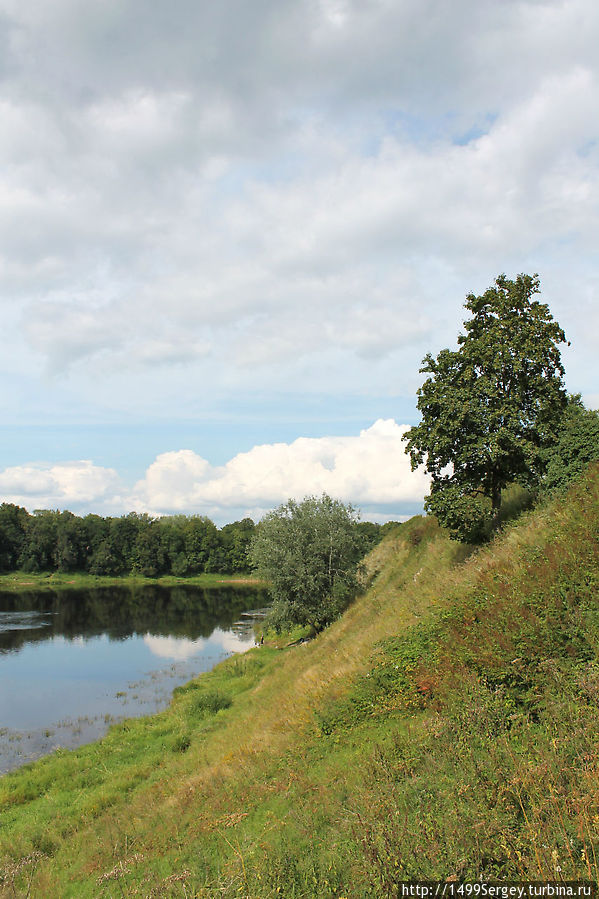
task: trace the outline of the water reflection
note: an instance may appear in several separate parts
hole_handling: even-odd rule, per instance
[[[175,686],[208,669],[224,657],[254,645],[254,625],[266,603],[265,592],[247,588],[202,589],[185,586],[170,588],[145,586],[137,589],[109,588],[16,594],[0,593],[0,774],[59,746],[72,747],[99,737],[114,720],[152,712],[166,705]]]
[[[162,658],[184,660],[189,658],[201,651],[204,645],[204,640],[193,641],[181,638],[154,636],[146,634],[143,639],[145,644],[155,656]]]
[[[123,640],[133,635],[149,633],[158,636],[178,636],[194,639],[210,636],[216,627],[230,628],[250,606],[259,608],[265,604],[264,593],[255,589],[224,587],[205,589],[183,585],[174,587],[145,586],[133,589],[112,587],[82,590],[31,592],[13,594],[0,591],[0,651],[19,650],[23,644],[48,639],[50,634],[73,638],[106,634],[111,640]]]

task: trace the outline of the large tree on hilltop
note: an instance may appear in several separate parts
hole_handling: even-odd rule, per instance
[[[554,443],[561,416],[567,403],[559,345],[565,341],[564,332],[552,316],[547,305],[532,298],[539,293],[539,277],[522,274],[512,281],[503,275],[481,296],[469,295],[464,306],[473,316],[464,323],[465,333],[458,336],[458,350],[443,349],[436,358],[427,353],[420,371],[430,375],[418,391],[418,406],[423,420],[404,435],[413,470],[423,462],[433,479],[426,506],[457,538],[469,540],[480,538],[491,521],[498,517],[502,490],[511,482],[536,485],[543,474],[547,447]]]

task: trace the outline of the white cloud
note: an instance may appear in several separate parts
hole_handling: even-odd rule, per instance
[[[163,509],[180,510],[187,507],[197,484],[210,476],[211,468],[208,462],[190,450],[181,450],[161,454],[148,468],[144,480],[137,485],[135,489],[143,491],[140,499],[132,498],[133,507]]]
[[[77,362],[83,379],[103,364],[121,369],[205,365],[233,386],[247,381],[258,362],[291,372],[301,359],[342,347],[349,378],[363,379],[370,371],[363,361],[388,357],[407,344],[430,342],[446,298],[431,291],[430,268],[460,269],[476,282],[570,238],[594,249],[598,232],[597,125],[597,8],[591,2],[457,2],[449,15],[417,2],[267,2],[252,10],[233,0],[220,9],[179,0],[167,18],[133,0],[119,4],[63,0],[22,7],[5,0],[3,7],[10,34],[11,63],[0,93],[1,232],[0,293],[9,302],[19,295],[27,346],[55,372]],[[478,129],[483,133],[460,144],[455,139]]]
[[[519,271],[521,260],[573,240],[592,249],[599,233],[598,81],[589,68],[577,67],[539,82],[534,91],[501,113],[483,135],[461,146],[446,137],[425,148],[401,136],[389,134],[374,154],[330,151],[326,128],[311,137],[311,152],[318,154],[317,168],[283,180],[260,177],[251,167],[232,192],[225,174],[212,188],[202,169],[189,168],[195,148],[181,96],[130,95],[92,107],[93,128],[82,136],[95,149],[80,162],[93,176],[78,188],[50,179],[45,193],[30,190],[30,181],[4,184],[12,221],[6,223],[6,276],[14,288],[21,271],[25,296],[23,335],[54,372],[77,362],[93,373],[101,365],[124,371],[155,366],[201,366],[232,386],[255,380],[262,365],[293,373],[302,360],[340,350],[351,388],[376,375],[381,359],[401,359],[404,346],[411,346],[410,365],[440,339],[447,297],[430,272],[460,268],[484,288],[508,261]],[[183,167],[163,147],[171,129],[175,145],[191,143]],[[43,297],[31,294],[31,279],[48,284]],[[17,268],[22,256],[33,259],[33,267]],[[450,298],[457,310],[465,291]],[[138,123],[129,133],[128,115]]]
[[[412,473],[402,437],[409,427],[382,418],[356,436],[309,438],[301,437],[290,443],[263,444],[236,455],[223,466],[213,465],[190,449],[161,453],[131,490],[127,489],[114,470],[94,465],[91,461],[66,462],[59,464],[31,464],[7,468],[0,473],[0,501],[18,504],[30,510],[41,508],[67,508],[76,513],[122,514],[132,510],[157,515],[177,513],[209,515],[218,525],[247,515],[257,520],[268,510],[290,498],[301,499],[324,492],[364,510],[364,518],[383,521],[412,514],[420,507],[429,487],[429,479],[422,469]]]
[[[159,455],[147,472],[145,478],[136,484],[131,499],[133,507],[158,513],[181,512],[200,512],[221,517],[229,510],[265,510],[287,500],[325,492],[344,501],[373,509],[420,504],[429,487],[429,480],[421,469],[412,473],[402,437],[408,427],[398,425],[392,420],[379,420],[355,437],[300,438],[289,444],[281,443],[257,446],[248,452],[238,454],[222,467],[214,468],[189,449]]]
[[[51,509],[56,508],[74,510],[82,505],[100,505],[109,498],[113,501],[118,501],[119,478],[115,470],[98,466],[87,460],[45,465],[40,463],[9,467],[0,472],[0,497],[2,501],[24,506],[30,510],[41,508]]]

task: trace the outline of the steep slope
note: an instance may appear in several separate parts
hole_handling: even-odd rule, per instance
[[[562,499],[524,517],[486,549],[471,553],[446,538],[432,519],[412,519],[372,552],[368,564],[372,585],[337,623],[309,644],[279,649],[270,645],[231,660],[179,691],[167,713],[115,727],[103,742],[42,761],[0,780],[1,895],[58,896],[390,896],[399,881],[411,878],[599,878],[596,855],[599,830],[598,736],[599,730],[598,598],[599,470],[595,468]]]

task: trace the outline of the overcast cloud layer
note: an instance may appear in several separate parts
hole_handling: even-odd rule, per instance
[[[573,344],[564,354],[569,388],[599,406],[597,340],[599,329],[599,77],[599,5],[590,0],[346,0],[172,1],[168,6],[132,0],[0,0],[0,311],[3,323],[2,418],[5,427],[66,424],[80,431],[75,458],[64,443],[42,453],[31,439],[0,459],[0,500],[81,509],[206,511],[223,520],[241,509],[263,509],[300,491],[326,490],[381,514],[405,514],[422,497],[427,485],[400,457],[395,468],[363,475],[388,438],[375,419],[413,418],[421,357],[456,341],[466,292],[484,290],[499,273],[539,272],[545,298]],[[125,460],[100,450],[90,428],[120,422],[163,423],[165,440],[154,462],[140,453]],[[215,420],[222,431],[262,416],[271,441],[241,454],[234,439],[217,455]],[[177,421],[213,422],[197,445],[182,443]],[[316,442],[298,440],[308,427]]]

